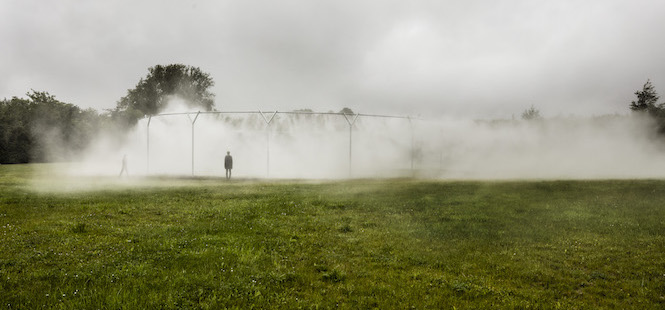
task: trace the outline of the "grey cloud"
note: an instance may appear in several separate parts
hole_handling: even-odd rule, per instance
[[[211,74],[216,81],[217,107],[230,110],[311,108],[317,110],[339,109],[347,105],[357,111],[409,114],[458,114],[473,117],[509,117],[534,104],[546,115],[626,112],[634,91],[649,77],[662,93],[665,88],[665,46],[657,36],[665,3],[658,1],[463,1],[180,1],[46,2],[29,0],[3,2],[0,17],[0,64],[5,72],[0,78],[0,97],[20,96],[31,88],[49,91],[62,100],[99,109],[109,108],[154,65],[178,62],[196,66]]]

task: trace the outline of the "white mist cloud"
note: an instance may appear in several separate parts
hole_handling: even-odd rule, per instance
[[[650,177],[657,178],[665,175],[665,169],[658,163],[665,159],[665,150],[662,144],[654,139],[652,122],[638,117],[614,116],[605,116],[594,118],[563,118],[538,121],[514,121],[471,123],[450,123],[444,126],[446,133],[443,144],[443,176],[452,178],[529,179],[637,178]]]
[[[122,156],[128,155],[130,176],[156,175],[220,177],[224,175],[223,163],[227,150],[234,158],[233,177],[238,178],[294,178],[317,179],[373,177],[419,177],[449,179],[578,179],[601,178],[657,178],[665,175],[665,168],[658,163],[665,161],[665,146],[654,138],[653,125],[649,120],[634,116],[611,115],[600,117],[566,117],[527,121],[521,120],[467,121],[452,118],[433,120],[359,116],[350,133],[348,122],[340,115],[276,114],[269,127],[260,114],[240,114],[190,113],[156,116],[141,120],[120,145],[117,138],[99,138],[71,173],[75,174],[115,176],[120,172]],[[175,113],[189,111],[181,101],[172,100],[167,113]]]

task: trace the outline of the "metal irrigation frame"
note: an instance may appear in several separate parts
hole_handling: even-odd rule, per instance
[[[314,112],[296,111],[286,112],[274,111],[266,112],[259,110],[255,111],[204,111],[188,112],[162,113],[148,116],[146,132],[146,157],[147,161],[146,168],[146,174],[150,174],[150,124],[153,117],[180,115],[186,115],[191,123],[191,156],[192,176],[194,176],[194,167],[195,163],[194,148],[195,144],[194,140],[195,124],[200,114],[260,114],[265,122],[266,126],[266,156],[267,166],[266,177],[270,176],[270,128],[272,121],[277,114],[298,115],[334,115],[343,116],[349,126],[349,176],[352,177],[352,157],[353,159],[352,145],[353,127],[359,117],[389,118],[398,119],[405,119],[409,121],[409,127],[411,131],[411,169],[413,172],[414,166],[414,130],[412,122],[413,118],[409,116],[399,116],[371,114],[332,112]]]

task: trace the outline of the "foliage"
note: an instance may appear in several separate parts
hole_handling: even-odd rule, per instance
[[[636,91],[637,100],[630,103],[630,109],[641,114],[645,114],[651,118],[655,123],[657,132],[662,134],[665,133],[665,103],[657,104],[659,97],[653,86],[648,79],[641,91]]]
[[[539,111],[532,105],[531,107],[523,112],[521,116],[523,120],[535,120],[542,119],[542,118]]]
[[[463,182],[400,180],[363,180],[332,182],[226,182],[215,179],[150,179],[143,182],[113,179],[61,179],[56,183],[46,176],[50,165],[12,166],[0,166],[0,299],[7,308],[54,308],[77,309],[113,308],[172,309],[263,309],[267,308],[416,309],[620,309],[625,308],[662,309],[664,305],[665,271],[664,181],[652,180],[601,181]],[[97,183],[98,188],[71,192],[72,188]],[[27,188],[27,184],[57,186],[35,191]],[[30,180],[23,176],[36,173],[45,179]],[[60,192],[58,186],[71,191]]]
[[[212,109],[214,96],[208,89],[214,85],[212,78],[198,68],[179,64],[163,66],[159,65],[150,68],[147,76],[141,79],[134,89],[128,90],[128,94],[119,101],[116,108],[102,115],[93,109],[82,109],[72,104],[61,102],[47,92],[33,90],[27,94],[29,99],[14,97],[0,101],[0,163],[20,163],[69,160],[75,154],[85,149],[100,132],[123,132],[134,125],[136,121],[146,115],[158,113],[165,105],[170,98],[177,97],[194,106],[208,111]]]
[[[127,95],[121,98],[113,112],[118,117],[123,118],[131,124],[143,116],[157,114],[165,108],[171,98],[179,98],[192,107],[210,111],[214,106],[214,94],[210,92],[209,88],[215,85],[210,75],[195,67],[178,64],[171,64],[166,66],[158,65],[148,68],[149,72],[145,78],[141,78],[137,85],[128,91]]]
[[[643,111],[655,116],[661,114],[663,109],[663,104],[657,104],[659,97],[649,79],[643,86],[642,91],[636,91],[635,94],[637,97],[637,101],[632,101],[630,105],[630,109],[634,111]]]
[[[30,161],[30,153],[33,143],[33,136],[30,129],[30,101],[14,97],[10,100],[6,100],[0,101],[0,163],[25,163]]]
[[[38,162],[50,160],[65,160],[74,153],[83,150],[97,134],[101,127],[107,123],[104,116],[100,115],[92,109],[82,110],[73,104],[61,102],[47,92],[33,91],[27,94],[28,99],[14,97],[0,101],[0,163],[17,163]]]

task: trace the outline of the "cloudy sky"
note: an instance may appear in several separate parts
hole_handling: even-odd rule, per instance
[[[463,116],[475,118],[517,116],[532,105],[545,116],[626,113],[635,93],[649,78],[665,100],[665,40],[663,36],[665,0],[505,0],[425,1],[369,0],[351,1],[329,0],[241,1],[211,0],[165,1],[1,0],[0,5],[0,98],[22,97],[31,89],[50,92],[60,100],[86,108],[109,109],[155,65],[177,63],[195,66],[210,74],[215,82],[216,108],[220,110],[290,110],[304,108],[326,111],[349,107],[360,113]]]

